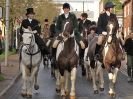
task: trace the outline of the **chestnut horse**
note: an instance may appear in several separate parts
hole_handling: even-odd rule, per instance
[[[116,23],[117,25],[116,20],[115,22],[112,18],[108,23],[107,28],[107,36],[104,47],[102,52],[103,58],[103,63],[105,67],[106,71],[107,70],[110,83],[109,86],[109,95],[111,96],[115,96],[116,92],[115,94],[115,85],[117,77],[117,72],[118,74],[119,69],[121,66],[122,54],[122,50],[119,39],[118,38],[116,35],[117,33],[117,27]]]

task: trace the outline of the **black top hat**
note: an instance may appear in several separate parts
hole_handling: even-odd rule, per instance
[[[27,11],[26,15],[31,14],[35,14],[35,13],[33,8],[28,8],[26,9]]]

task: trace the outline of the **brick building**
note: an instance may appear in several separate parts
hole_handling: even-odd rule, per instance
[[[99,3],[99,13],[101,13],[104,9],[104,4],[103,0],[100,0]]]
[[[123,7],[124,17],[123,22],[124,24],[123,25],[124,37],[125,37],[131,32],[133,32],[133,0],[124,0]]]

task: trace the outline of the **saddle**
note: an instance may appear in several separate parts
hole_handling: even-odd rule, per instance
[[[52,46],[53,48],[57,48],[57,47],[62,40],[63,42],[63,37],[62,36],[58,36],[55,41],[54,41]]]

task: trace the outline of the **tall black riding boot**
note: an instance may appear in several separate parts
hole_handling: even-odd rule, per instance
[[[56,49],[58,48],[52,48],[52,57],[56,57]]]
[[[40,49],[43,55],[43,56],[49,54],[49,51],[46,45],[43,40],[39,35],[35,34],[35,41]]]
[[[82,71],[82,76],[85,76],[86,75],[86,71],[84,65],[84,55],[85,49],[81,49],[80,56],[80,63]]]

